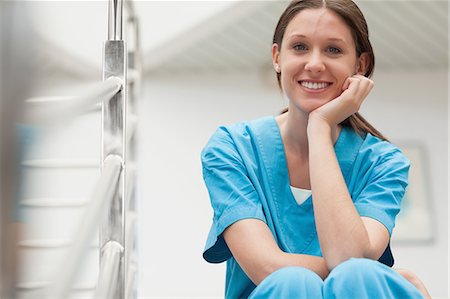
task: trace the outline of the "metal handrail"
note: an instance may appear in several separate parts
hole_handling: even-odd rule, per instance
[[[22,161],[21,165],[22,167],[37,168],[76,168],[80,169],[81,168],[98,168],[99,164],[97,160],[85,160],[63,159],[34,159],[30,160],[26,160]]]
[[[95,84],[89,89],[80,95],[71,97],[65,97],[57,99],[53,98],[46,101],[41,98],[37,99],[36,98],[27,100],[26,103],[32,106],[27,110],[27,121],[31,123],[42,125],[43,124],[56,124],[89,111],[96,103],[108,101],[122,89],[125,83],[119,78],[115,77],[111,77],[106,80]]]
[[[127,298],[133,291],[136,268],[128,265],[134,237],[135,218],[131,213],[128,220],[126,215],[133,189],[126,187],[126,181],[131,182],[135,180],[132,164],[126,166],[126,145],[133,142],[132,138],[136,128],[136,118],[133,113],[127,114],[127,89],[130,84],[130,92],[139,84],[140,70],[137,63],[138,41],[138,26],[132,2],[123,0],[108,0],[108,40],[105,44],[105,58],[103,68],[103,82],[96,84],[79,96],[69,97],[30,98],[27,102],[31,109],[27,109],[28,116],[26,120],[32,124],[57,124],[84,113],[91,111],[96,104],[101,103],[102,109],[102,175],[97,183],[86,208],[86,212],[79,225],[73,242],[68,243],[67,257],[49,284],[39,286],[41,298],[68,298],[70,289],[79,269],[79,264],[87,250],[96,231],[95,227],[100,224],[100,244],[101,248],[100,271],[95,295],[99,298]],[[32,160],[24,161],[24,166],[33,167],[78,167],[88,165],[58,159]],[[122,23],[124,6],[127,10],[128,16],[127,23],[131,30],[130,39],[131,50],[127,51],[127,47],[122,37],[123,33]],[[126,167],[131,170],[127,176]]]
[[[98,299],[109,298],[117,298],[116,289],[113,287],[118,279],[121,255],[123,251],[123,247],[118,242],[114,241],[108,241],[102,250],[103,254],[103,262],[99,274],[99,278],[97,287],[94,298],[100,298]]]
[[[67,254],[68,257],[64,266],[64,271],[58,271],[55,275],[54,285],[48,291],[49,298],[67,298],[69,288],[79,268],[79,262],[83,256],[90,241],[94,236],[95,229],[92,229],[98,225],[100,219],[105,216],[105,207],[109,206],[114,196],[115,191],[117,187],[122,169],[122,159],[114,154],[105,158],[101,177],[97,183],[85,215],[80,222],[78,232],[74,241]]]

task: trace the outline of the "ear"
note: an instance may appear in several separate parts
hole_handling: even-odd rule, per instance
[[[272,46],[272,56],[273,66],[276,72],[281,72],[279,71],[280,65],[280,53],[278,44],[274,43]]]
[[[369,54],[365,52],[363,53],[362,53],[358,59],[356,67],[356,74],[363,75],[365,74],[369,66]]]

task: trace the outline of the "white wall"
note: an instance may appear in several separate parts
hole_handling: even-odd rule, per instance
[[[223,297],[224,281],[224,265],[210,265],[202,260],[202,252],[212,217],[208,196],[202,180],[200,160],[200,151],[218,125],[253,118],[279,110],[282,106],[281,99],[276,97],[277,93],[260,87],[256,81],[247,76],[234,79],[230,77],[204,77],[180,76],[173,78],[151,79],[145,83],[145,95],[140,112],[140,168],[140,238],[140,297]]]
[[[209,265],[202,258],[202,252],[212,218],[212,213],[207,192],[202,179],[200,157],[200,151],[216,128],[221,125],[278,113],[284,104],[276,87],[258,74],[243,73],[239,74],[207,75],[202,76],[182,75],[149,78],[144,84],[145,90],[140,113],[140,218],[139,223],[140,273],[139,298],[198,297],[223,297],[226,265]],[[378,71],[375,78],[376,86],[361,111],[374,125],[394,141],[417,141],[423,144],[428,153],[430,176],[430,198],[426,198],[433,207],[436,237],[434,242],[426,244],[394,245],[396,266],[414,270],[423,279],[432,295],[437,298],[447,298],[448,232],[447,169],[447,72],[384,72]]]

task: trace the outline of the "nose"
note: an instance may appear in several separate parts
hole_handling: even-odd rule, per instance
[[[323,60],[322,53],[319,52],[321,51],[314,51],[309,54],[305,65],[305,70],[315,73],[323,72],[325,69],[325,65]]]

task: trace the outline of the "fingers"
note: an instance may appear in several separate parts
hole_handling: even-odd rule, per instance
[[[346,79],[342,87],[342,91],[344,91],[348,89],[351,82],[351,77],[350,77]]]
[[[374,84],[372,80],[366,77],[359,75],[357,75],[360,80],[360,89],[359,89],[361,93],[359,94],[363,100],[364,99],[365,99],[372,89]]]
[[[372,89],[374,84],[373,81],[368,78],[361,75],[355,75],[346,79],[343,85],[344,94],[350,98],[353,102],[359,106],[365,99]]]
[[[310,117],[317,115],[323,120],[325,120],[330,124],[338,124],[354,113],[358,112],[363,102],[373,87],[373,81],[361,75],[356,75],[347,78],[344,82],[342,88],[342,93],[336,98],[318,108],[310,114]]]

